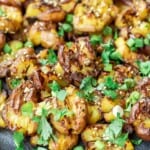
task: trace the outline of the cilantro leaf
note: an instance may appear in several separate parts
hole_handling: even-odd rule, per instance
[[[22,132],[19,132],[17,131],[13,133],[13,137],[16,148],[16,150],[24,150],[23,145],[24,136]]]
[[[144,62],[138,61],[140,62],[137,62],[139,69],[141,73],[141,75],[146,76],[150,76],[150,61],[146,61]]]
[[[116,118],[116,119],[111,122],[111,123],[106,129],[103,135],[103,136],[106,141],[110,141],[111,143],[116,144],[122,147],[123,147],[128,137],[128,134],[122,134],[122,129],[125,121],[119,117]]]
[[[4,46],[3,50],[5,54],[6,53],[11,54],[12,50],[10,46],[8,46],[10,45],[6,43]]]
[[[123,132],[121,135],[117,137],[114,141],[114,145],[115,144],[122,147],[124,146],[128,138],[128,133],[124,134]]]
[[[33,43],[29,40],[24,43],[24,47],[33,48],[34,47]]]
[[[105,36],[112,35],[113,30],[112,29],[111,27],[107,26],[106,26],[103,31],[103,33]]]
[[[81,145],[74,147],[73,150],[84,150],[83,146],[79,146]]]
[[[105,145],[104,142],[103,142],[99,140],[98,139],[95,143],[96,150],[104,150],[105,149]]]
[[[33,113],[33,103],[32,102],[28,102],[26,103],[21,106],[21,110],[22,114],[26,116],[30,116],[31,117]]]
[[[118,83],[114,81],[112,76],[108,76],[105,78],[104,85],[108,88],[114,90],[116,90],[118,87]]]
[[[90,77],[85,77],[82,81],[80,85],[80,92],[78,94],[79,96],[84,98],[89,101],[93,101],[95,96],[94,97],[94,93],[93,93],[95,89],[94,87],[97,85],[97,82],[93,77],[89,76]]]
[[[0,17],[6,17],[6,13],[1,9],[3,8],[0,8]]]
[[[49,51],[48,49],[48,53],[47,58],[43,59],[40,59],[40,63],[43,65],[53,65],[57,63],[57,56],[54,51],[55,50],[50,49]]]
[[[131,142],[135,145],[140,145],[142,143],[142,139],[137,138],[135,139],[131,139]]]
[[[120,85],[119,89],[122,90],[127,90],[133,88],[135,85],[136,84],[134,79],[130,78],[126,78],[124,81],[124,84],[122,85]]]
[[[63,101],[64,101],[67,95],[67,94],[66,90],[61,90],[59,84],[55,81],[54,81],[50,84],[49,85],[49,86],[52,91],[52,96],[59,98],[57,99]]]
[[[90,43],[93,45],[97,45],[102,43],[102,37],[99,35],[92,35],[90,38]]]
[[[61,120],[64,116],[68,116],[72,115],[72,112],[70,111],[66,108],[62,109],[51,109],[50,112],[51,113],[54,115],[54,120],[56,121]]]
[[[58,100],[64,101],[67,95],[67,94],[66,90],[61,90],[56,93],[56,98],[57,96]]]
[[[116,91],[112,90],[104,90],[103,92],[105,96],[107,96],[113,99],[116,99],[118,95]]]
[[[33,120],[36,121],[38,123],[38,127],[37,132],[40,136],[38,143],[39,144],[44,146],[48,145],[48,141],[50,137],[51,138],[54,140],[56,139],[55,134],[54,136],[53,130],[49,122],[48,122],[46,117],[48,116],[48,111],[44,109],[42,109],[42,113],[40,117],[37,117]]]
[[[21,84],[21,80],[19,79],[12,79],[10,83],[12,88],[13,89],[17,87]]]
[[[126,101],[126,111],[130,112],[132,105],[136,103],[140,98],[140,93],[136,91],[133,91],[130,95]]]
[[[0,93],[2,90],[2,80],[0,80]]]
[[[66,19],[65,23],[66,22],[72,24],[73,20],[73,14],[67,14]]]

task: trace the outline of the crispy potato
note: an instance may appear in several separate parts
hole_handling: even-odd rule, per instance
[[[26,76],[27,77],[31,75],[36,70],[37,66],[37,60],[33,49],[29,48],[24,48],[22,49],[21,49],[17,52],[15,56],[16,58],[10,68],[10,75],[18,78],[22,78]]]
[[[87,104],[88,112],[87,123],[90,124],[94,124],[101,120],[102,118],[102,113],[100,108],[101,107],[95,104],[91,104],[89,103]]]
[[[96,124],[86,127],[86,129],[82,132],[81,136],[83,141],[86,148],[86,150],[96,150],[95,142],[98,141],[99,141],[103,142],[104,146],[104,150],[134,150],[134,148],[130,141],[128,140],[125,145],[124,147],[120,147],[116,145],[114,145],[103,140],[103,134],[107,126],[106,124]]]
[[[40,45],[40,43],[43,47],[48,48],[52,48],[57,49],[58,45],[62,43],[62,40],[58,35],[56,31],[55,26],[50,23],[42,22],[37,21],[37,22],[34,23],[29,30],[29,32],[27,34],[28,39],[31,40],[34,45]]]
[[[26,14],[24,15],[28,18],[36,18],[41,21],[49,21],[58,22],[64,20],[65,16],[66,13],[59,7],[53,7],[49,5],[46,5],[41,2],[32,2],[27,6],[26,10]]]
[[[48,149],[51,150],[65,150],[63,149],[68,150],[72,150],[72,149],[76,144],[77,146],[78,139],[78,135],[68,134],[70,135],[65,135],[58,132],[55,133],[57,140],[55,141],[51,139],[50,138],[49,145]]]
[[[68,81],[73,81],[75,85],[76,84],[81,81],[83,77],[87,76],[91,76],[89,75],[96,77],[98,74],[100,70],[100,69],[98,66],[98,62],[96,59],[96,54],[94,50],[92,48],[89,42],[89,39],[85,37],[86,38],[78,38],[75,43],[72,42],[70,47],[69,47],[66,45],[61,45],[58,52],[58,58],[59,62],[63,69],[66,75]],[[96,64],[95,62],[96,60]]]
[[[0,96],[0,127],[4,128],[5,126],[6,128],[6,125],[3,119],[1,114],[4,107],[6,103],[7,94],[6,91],[2,90],[4,91],[1,91]]]
[[[118,11],[117,12],[117,7],[114,5],[112,0],[106,0],[105,2],[100,0],[96,0],[94,1],[90,0],[85,0],[76,5],[74,12],[73,25],[75,32],[83,32],[92,33],[101,31],[104,27],[106,25],[110,23],[116,16]]]
[[[5,33],[14,33],[21,28],[22,23],[23,19],[22,13],[20,9],[16,7],[9,6],[3,5],[1,5],[0,8],[1,9],[3,13],[0,17],[0,31],[4,32]]]
[[[33,103],[33,107],[35,107],[35,104],[37,101],[36,89],[33,87],[32,82],[28,81],[24,83],[20,85],[20,86],[13,90],[9,98],[7,103],[3,109],[2,111],[2,115],[5,122],[8,128],[12,130],[19,130],[28,135],[30,135],[36,132],[37,128],[37,123],[34,122],[30,117],[31,116],[26,116],[21,113],[21,106],[27,102],[31,101]]]
[[[59,120],[55,120],[54,118],[54,114],[50,115],[50,120],[52,124],[56,130],[63,134],[70,134],[68,133],[76,134],[80,134],[84,128],[86,124],[87,112],[87,108],[85,100],[77,96],[77,92],[78,92],[76,88],[72,86],[66,88],[67,94],[67,96],[65,100],[63,101],[57,100],[56,98],[52,98],[50,99],[50,103],[54,109],[57,108],[57,109],[61,109],[66,108],[71,111],[71,115],[67,116],[65,116],[61,119]]]
[[[132,108],[130,115],[130,123],[132,123],[132,124],[135,128],[136,133],[139,137],[143,139],[143,140],[150,141],[150,102],[149,98],[144,98],[142,99],[135,104]]]

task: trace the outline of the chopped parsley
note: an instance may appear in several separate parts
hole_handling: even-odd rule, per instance
[[[99,35],[94,35],[90,36],[90,43],[93,45],[98,45],[102,43],[102,37]]]
[[[60,120],[65,116],[71,116],[72,114],[72,112],[66,108],[62,109],[54,109],[56,108],[52,109],[51,108],[50,113],[54,115],[54,120],[56,121]]]
[[[17,131],[13,133],[13,138],[16,148],[15,150],[24,150],[23,141],[24,140],[24,136],[22,132],[19,132]]]
[[[56,140],[56,138],[53,132],[53,130],[50,124],[47,120],[47,117],[49,113],[48,112],[46,109],[42,109],[42,113],[41,116],[37,117],[34,117],[33,120],[38,123],[38,128],[37,133],[39,134],[39,138],[38,143],[40,145],[47,146],[50,138],[53,138],[51,139]]]
[[[92,101],[95,100],[94,92],[95,88],[96,84],[97,86],[97,82],[93,77],[89,76],[87,77],[85,77],[82,81],[80,85],[80,91],[78,92],[78,96],[84,98],[88,101]]]
[[[32,117],[33,113],[33,103],[31,102],[27,102],[21,106],[21,111],[23,115]]]
[[[73,44],[73,42],[66,42],[67,47],[70,48],[71,48],[71,47]]]
[[[123,147],[125,145],[126,141],[128,138],[128,133],[124,134],[125,133],[122,133],[123,126],[125,122],[124,120],[119,117],[116,118],[116,119],[111,122],[111,123],[106,129],[103,135],[104,140],[108,141],[119,146]]]
[[[55,50],[50,49],[49,51],[48,49],[48,54],[46,59],[41,59],[40,62],[42,65],[53,65],[57,63],[57,56],[55,52],[53,51]]]
[[[52,96],[57,97],[58,100],[63,101],[64,101],[67,95],[67,94],[66,90],[62,90],[59,85],[56,81],[53,81],[52,83],[48,85],[51,90]]]
[[[16,88],[17,87],[21,84],[21,79],[12,79],[10,83],[12,89]]]

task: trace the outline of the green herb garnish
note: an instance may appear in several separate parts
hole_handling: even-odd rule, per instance
[[[49,87],[51,90],[52,96],[59,98],[57,99],[63,101],[64,101],[67,95],[67,94],[66,90],[62,90],[59,85],[56,81],[53,81],[50,85],[49,83]]]
[[[125,122],[124,120],[119,117],[116,118],[116,119],[111,122],[111,123],[106,129],[103,135],[103,136],[105,140],[122,147],[125,145],[126,141],[128,138],[128,134],[126,134],[122,133],[123,126]]]
[[[102,37],[99,35],[92,35],[90,38],[90,43],[93,45],[98,45],[102,43]]]
[[[33,103],[32,102],[28,102],[24,104],[21,106],[21,111],[23,115],[32,117],[33,113]]]
[[[22,132],[19,132],[17,131],[13,133],[13,137],[16,148],[15,150],[24,150],[23,141],[24,140],[24,136]]]
[[[112,29],[111,27],[107,26],[106,26],[103,31],[103,34],[106,36],[112,35],[113,30]]]
[[[78,97],[79,96],[86,99],[88,101],[93,101],[95,98],[94,93],[93,93],[95,89],[96,84],[97,86],[97,81],[92,77],[90,75],[89,77],[85,77],[82,81],[80,85],[80,92],[78,93]]]
[[[8,46],[10,45],[6,43],[4,46],[3,50],[5,54],[6,53],[11,54],[12,50],[10,46]]]
[[[12,79],[10,83],[12,88],[13,89],[17,87],[21,84],[21,79]]]

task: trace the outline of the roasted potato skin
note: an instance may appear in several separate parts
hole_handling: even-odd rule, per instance
[[[23,21],[23,18],[21,10],[19,8],[5,5],[1,4],[1,8],[4,13],[4,15],[0,17],[0,23],[1,21],[0,27],[0,31],[4,32],[5,33],[14,33],[20,29]]]
[[[29,101],[33,102],[34,105],[38,100],[37,97],[36,89],[33,86],[32,82],[30,81],[26,81],[28,82],[23,83],[18,87],[13,90],[5,106],[2,111],[2,115],[5,122],[8,128],[12,130],[19,130],[23,132],[25,134],[30,135],[36,132],[37,128],[37,123],[33,121],[30,117],[31,116],[24,116],[21,112],[21,106],[25,103]]]
[[[73,114],[70,116],[65,116],[60,120],[57,121],[55,120],[53,115],[50,116],[50,120],[52,124],[56,130],[63,134],[70,134],[68,133],[76,134],[80,134],[82,132],[86,125],[87,111],[87,106],[85,100],[77,96],[77,92],[78,92],[75,87],[71,86],[66,89],[68,95],[64,101],[65,102],[60,102],[59,100],[55,99],[54,98],[50,100],[50,102],[54,109],[55,108],[61,109],[64,108],[68,108]]]
[[[65,73],[66,78],[71,81],[75,83],[73,84],[77,84],[86,76],[92,76],[96,77],[100,71],[100,69],[98,66],[98,62],[96,58],[96,54],[94,50],[92,48],[87,37],[83,37],[85,38],[78,38],[75,43],[72,43],[71,47],[69,47],[65,45],[61,45],[58,52],[58,58],[59,62],[63,69]]]
[[[149,98],[144,98],[142,99],[135,104],[132,108],[130,115],[130,122],[134,127],[137,135],[144,140],[149,141],[150,141],[150,102]]]
[[[54,6],[43,4],[43,2],[39,2],[41,1],[37,2],[32,2],[28,4],[26,10],[26,15],[25,13],[26,18],[36,18],[41,21],[46,21],[59,22],[64,20],[66,14],[65,11],[58,6],[52,7]]]
[[[55,25],[48,22],[46,22],[36,21],[30,28],[26,35],[28,40],[32,41],[33,44],[36,45],[36,46],[41,44],[44,48],[50,48],[57,49],[59,44],[60,45],[63,41],[62,38],[59,37],[56,31]]]
[[[116,8],[114,4],[113,6],[113,2],[112,0],[108,0],[104,2],[99,0],[95,1],[90,0],[90,1],[85,0],[76,5],[74,12],[73,25],[75,32],[80,33],[93,33],[101,31],[104,27],[106,25],[110,23],[117,14],[118,10],[117,11],[117,6]],[[111,10],[110,12],[107,10]],[[102,11],[99,11],[100,10]]]
[[[78,140],[78,135],[71,134],[67,135],[61,134],[58,132],[56,132],[55,135],[56,135],[57,141],[52,140],[52,138],[49,142],[49,146],[48,149],[51,150],[65,150],[63,149],[68,150],[72,150],[73,147],[77,144]]]
[[[96,149],[95,145],[94,145],[97,140],[99,140],[103,142],[105,146],[104,150],[134,150],[133,146],[129,140],[126,143],[124,147],[122,147],[122,148],[112,144],[108,143],[107,142],[103,140],[103,134],[105,130],[107,127],[107,125],[105,124],[96,124],[88,126],[87,126],[83,132],[82,131],[81,137],[86,148],[86,150],[96,150]]]

